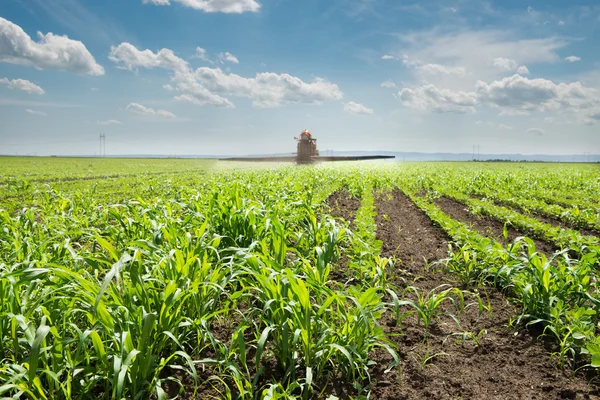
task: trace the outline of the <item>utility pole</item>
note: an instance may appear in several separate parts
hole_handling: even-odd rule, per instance
[[[106,139],[106,135],[103,133],[101,133],[100,136],[100,151],[99,156],[102,157],[106,155],[105,147]]]
[[[472,157],[473,161],[477,160],[479,159],[479,155],[480,147],[479,145],[473,145]]]

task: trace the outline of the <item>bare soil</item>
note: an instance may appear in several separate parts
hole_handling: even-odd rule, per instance
[[[441,197],[435,200],[435,204],[439,206],[444,213],[461,222],[468,224],[475,230],[481,234],[492,238],[506,245],[506,241],[503,234],[505,224],[491,217],[483,215],[474,215],[469,212],[468,206],[448,197]],[[554,253],[558,248],[553,244],[528,236],[535,244],[537,251],[548,254]],[[508,243],[512,243],[518,236],[527,236],[526,234],[517,230],[514,226],[507,224]]]
[[[357,212],[361,205],[361,199],[354,197],[346,190],[338,190],[329,196],[326,202],[330,209],[331,215],[337,218],[340,218],[348,222],[350,226],[352,226]],[[332,268],[330,275],[330,280],[342,284],[352,278],[352,274],[348,271],[348,264],[349,260],[346,254],[342,254],[335,268]]]
[[[514,331],[509,326],[510,319],[518,312],[496,289],[478,289],[478,293],[491,310],[480,314],[477,306],[468,306],[463,312],[457,312],[449,301],[443,304],[441,311],[453,314],[460,323],[460,328],[454,319],[442,312],[427,332],[413,314],[397,325],[396,315],[385,315],[380,321],[399,349],[402,364],[400,370],[382,374],[390,358],[382,353],[373,355],[378,364],[371,373],[373,385],[372,399],[577,399],[600,398],[596,387],[591,387],[582,376],[576,376],[569,370],[561,369],[552,363],[552,358],[542,343],[523,330]],[[394,255],[401,260],[397,265],[409,284],[427,292],[440,285],[451,283],[451,277],[425,269],[426,262],[446,256],[448,239],[444,231],[433,224],[423,212],[398,190],[389,195],[376,198],[377,216],[377,238],[383,241],[384,255]],[[476,340],[470,339],[462,340],[461,332],[471,332]],[[466,294],[466,303],[475,303],[475,296]],[[485,220],[477,220],[478,228],[485,229]]]
[[[350,193],[345,190],[338,190],[330,195],[327,200],[327,204],[330,208],[331,215],[337,218],[341,218],[351,223],[354,221],[357,212],[361,205],[360,198],[352,197]]]

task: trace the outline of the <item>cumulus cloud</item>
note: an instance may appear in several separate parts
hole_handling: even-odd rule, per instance
[[[110,50],[109,59],[115,63],[121,68],[131,70],[139,67],[148,69],[153,68],[161,68],[176,71],[174,72],[184,73],[188,71],[189,67],[187,62],[174,54],[173,50],[167,49],[162,49],[155,53],[150,50],[145,50],[141,51],[131,44],[126,42],[116,46],[112,46]]]
[[[35,110],[30,109],[26,109],[25,111],[30,114],[40,116],[47,116],[47,113]]]
[[[499,129],[504,130],[513,130],[514,128],[514,127],[502,124],[500,124],[499,127]]]
[[[207,52],[206,50],[200,47],[197,47],[194,56],[192,56],[192,58],[196,58],[208,61],[208,57]]]
[[[117,120],[107,120],[103,121],[97,121],[97,124],[100,125],[108,126],[109,125],[122,125],[122,122],[121,122]]]
[[[142,3],[163,6],[171,5],[171,1],[178,3],[184,6],[199,10],[206,12],[238,13],[251,12],[258,12],[261,6],[256,0],[142,0]]]
[[[182,95],[174,97],[176,100],[189,102],[198,105],[209,105],[227,108],[234,108],[234,104],[226,98],[212,92],[197,82],[193,81],[188,81],[186,82],[182,82],[177,85],[177,89]]]
[[[129,111],[138,114],[144,115],[155,116],[168,119],[175,118],[175,115],[169,111],[149,108],[137,103],[130,103],[125,109]]]
[[[492,60],[492,66],[506,71],[513,71],[517,69],[518,68],[518,64],[515,60],[502,57],[499,57]]]
[[[565,58],[566,61],[571,62],[571,63],[576,62],[581,60],[581,58],[576,56],[569,56]]]
[[[545,132],[544,130],[537,128],[530,128],[525,132],[533,134],[537,136],[542,136]]]
[[[447,89],[442,89],[432,84],[427,84],[420,87],[403,89],[398,93],[403,105],[411,108],[436,112],[470,113],[475,111],[475,107],[484,105],[500,109],[500,116],[519,116],[528,115],[533,112],[549,112],[573,115],[575,121],[587,123],[595,123],[596,119],[592,117],[600,111],[600,92],[595,89],[583,86],[580,82],[566,83],[557,83],[544,79],[531,79],[515,74],[515,75],[488,83],[481,81],[477,81],[474,92],[455,91]]]
[[[224,64],[226,62],[234,63],[235,64],[239,64],[239,61],[237,57],[228,52],[224,52],[226,53],[219,53],[218,58],[220,63]]]
[[[355,102],[349,101],[344,104],[344,112],[350,113],[353,114],[362,114],[369,115],[374,113],[373,109],[368,108],[361,104]]]
[[[10,80],[6,78],[0,78],[0,84],[7,85],[10,89],[14,89],[24,91],[28,93],[42,95],[46,92],[39,86],[27,80],[20,79],[16,79]]]
[[[392,60],[397,59],[394,56],[387,54],[381,57],[382,60]]]
[[[453,91],[446,89],[440,89],[432,84],[427,84],[413,89],[407,88],[402,89],[398,95],[403,105],[415,109],[440,113],[473,113],[478,102],[476,94],[459,91]]]
[[[98,64],[82,42],[69,39],[66,35],[62,36],[51,33],[44,34],[40,32],[37,33],[39,41],[35,42],[21,27],[5,19],[0,16],[0,62],[31,66],[40,69],[55,69],[90,75],[104,75],[104,68]]]
[[[396,84],[394,82],[390,81],[385,81],[380,84],[381,87],[388,88],[395,88],[396,86]]]
[[[181,94],[175,99],[201,105],[211,105],[223,107],[234,107],[233,103],[223,96],[227,95],[251,98],[255,107],[275,107],[291,103],[318,104],[328,101],[343,99],[343,94],[337,85],[317,76],[310,83],[288,74],[279,74],[267,72],[257,74],[252,78],[243,77],[239,75],[226,73],[219,68],[201,67],[194,71],[185,60],[178,57],[169,49],[162,49],[155,53],[150,50],[139,50],[129,43],[123,43],[111,49],[109,58],[122,68],[130,70],[137,68],[162,68],[173,71],[172,81],[174,86],[169,85],[166,89],[173,88]]]
[[[259,73],[253,78],[248,78],[233,74],[228,74],[217,68],[200,67],[195,71],[194,76],[204,87],[213,92],[222,94],[251,98],[255,107],[275,107],[290,103],[320,104],[326,101],[341,100],[344,96],[338,86],[322,78],[315,78],[310,82],[305,82],[299,78],[287,74],[265,73]]]
[[[498,57],[493,59],[491,63],[492,67],[503,71],[510,72],[515,72],[515,71],[519,74],[524,75],[529,74],[529,68],[525,65],[519,65],[515,60],[502,57]]]
[[[480,102],[484,102],[507,111],[518,112],[545,111],[568,112],[576,113],[581,112],[586,113],[600,104],[600,94],[597,90],[585,87],[579,82],[558,84],[546,79],[530,79],[517,74],[489,84],[481,81],[476,83],[476,92]]]

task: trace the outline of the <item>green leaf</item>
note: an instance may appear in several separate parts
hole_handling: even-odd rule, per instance
[[[269,334],[273,329],[272,327],[266,327],[263,331],[258,341],[257,346],[255,364],[257,369],[259,367],[261,358],[263,353],[266,342],[268,338]]]
[[[36,376],[39,358],[40,352],[40,347],[43,341],[47,335],[50,331],[50,327],[45,325],[40,325],[36,331],[35,339],[34,339],[31,351],[29,362],[29,375],[28,373],[29,380],[29,384],[32,385]]]
[[[119,260],[119,257],[117,252],[112,244],[102,237],[96,233],[95,237],[98,242],[102,248],[109,252],[109,253],[115,262]]]
[[[97,307],[101,300],[102,296],[108,287],[113,278],[117,275],[122,268],[131,258],[130,254],[124,253],[122,257],[114,264],[108,274],[106,275],[102,285],[96,297],[93,309],[95,314],[97,312]]]

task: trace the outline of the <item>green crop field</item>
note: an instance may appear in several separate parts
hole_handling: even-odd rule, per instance
[[[204,160],[24,158],[0,157],[0,397],[42,399],[120,399],[223,398],[227,399],[586,398],[597,396],[600,353],[598,276],[600,267],[600,168],[593,164],[469,163],[346,163],[306,166],[232,163]]]

